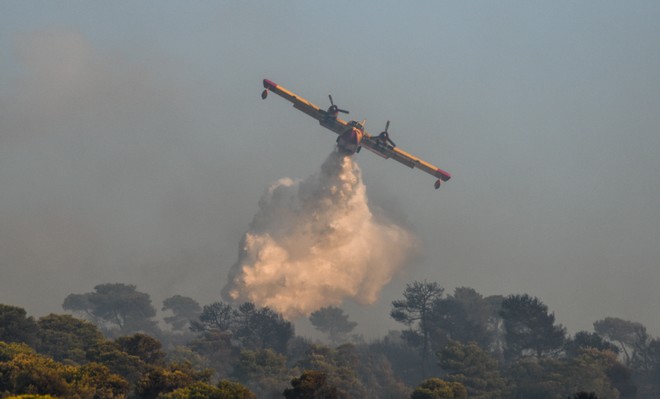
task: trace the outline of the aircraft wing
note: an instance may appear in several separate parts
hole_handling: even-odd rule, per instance
[[[363,136],[359,145],[386,159],[391,158],[402,164],[412,168],[417,168],[437,178],[435,185],[436,189],[440,187],[441,180],[445,182],[452,178],[450,174],[433,165],[394,146],[381,140],[378,136],[372,136],[363,130]],[[329,114],[329,112],[320,108],[307,100],[287,90],[281,86],[267,79],[263,79],[263,85],[265,89],[262,94],[262,98],[266,98],[270,90],[292,103],[295,108],[318,120],[321,125],[340,135],[346,132],[353,126],[341,119]]]
[[[263,79],[263,84],[264,88],[277,94],[292,103],[294,107],[319,121],[321,125],[333,131],[337,134],[340,134],[346,131],[349,127],[347,122],[339,118],[330,118],[326,110],[320,108],[312,103],[277,84],[267,79]]]
[[[451,178],[451,174],[421,159],[398,148],[382,142],[376,137],[370,136],[365,133],[365,138],[362,140],[361,145],[369,150],[386,159],[392,158],[398,162],[411,168],[417,168],[445,182]]]

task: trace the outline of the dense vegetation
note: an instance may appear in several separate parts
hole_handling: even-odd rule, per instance
[[[390,317],[402,324],[403,331],[391,331],[371,343],[352,333],[356,326],[342,310],[333,306],[320,309],[310,316],[311,324],[327,336],[327,344],[296,336],[293,325],[273,310],[246,303],[235,306],[220,301],[202,306],[191,298],[178,295],[165,299],[161,310],[167,314],[160,327],[149,295],[125,284],[101,284],[91,292],[66,296],[62,308],[75,314],[52,314],[35,320],[19,307],[0,304],[0,397],[43,398],[332,398],[489,398],[538,398],[545,399],[586,398],[615,399],[660,397],[660,340],[650,336],[642,324],[616,318],[594,321],[594,332],[581,331],[570,337],[541,300],[526,294],[484,297],[473,289],[462,287],[447,295],[437,283],[415,282],[407,286],[400,299],[393,302]]]

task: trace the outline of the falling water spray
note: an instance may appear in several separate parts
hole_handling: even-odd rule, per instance
[[[351,158],[334,151],[325,161],[318,172],[301,181],[284,178],[273,184],[259,201],[259,209],[242,240],[238,261],[231,269],[228,283],[223,290],[224,299],[238,302],[249,301],[261,306],[268,306],[290,319],[306,316],[324,306],[337,305],[349,298],[363,304],[370,304],[376,301],[381,290],[404,264],[414,245],[414,237],[409,231],[388,221],[378,220],[370,210],[364,185],[357,165]]]

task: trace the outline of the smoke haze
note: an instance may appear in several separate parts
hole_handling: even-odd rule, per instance
[[[262,306],[269,306],[290,319],[306,316],[323,306],[340,305],[344,299],[350,298],[362,304],[373,304],[378,298],[379,292],[402,266],[414,244],[413,236],[405,229],[387,221],[377,219],[369,208],[365,187],[360,177],[360,170],[352,159],[335,151],[330,154],[317,173],[300,182],[295,182],[287,178],[278,181],[268,189],[259,202],[259,209],[242,241],[239,259],[230,274],[230,281],[224,290],[225,297],[235,301],[250,301]]]
[[[178,292],[188,290],[203,302],[218,298],[218,281],[227,273],[217,268],[228,221],[219,203],[228,204],[218,182],[225,183],[208,160],[223,155],[216,142],[203,139],[203,129],[190,122],[190,87],[168,76],[169,66],[156,56],[148,54],[132,57],[123,52],[99,51],[85,34],[69,29],[45,29],[17,37],[14,52],[21,74],[12,75],[0,97],[0,279],[1,302],[25,306],[30,313],[62,312],[61,304],[66,295],[107,282],[131,283],[154,296],[154,303]],[[236,237],[227,233],[235,246]]]
[[[404,2],[349,2],[330,8],[299,2],[139,2],[3,2],[0,18],[0,302],[20,306],[35,316],[62,311],[61,303],[69,293],[89,292],[97,284],[119,282],[138,285],[156,304],[174,294],[190,296],[204,305],[217,301],[237,258],[237,245],[247,230],[254,235],[253,249],[264,249],[276,234],[248,223],[261,211],[257,202],[267,187],[282,176],[304,177],[315,171],[327,156],[335,136],[279,98],[260,100],[262,78],[269,78],[324,108],[330,92],[353,119],[369,118],[367,129],[374,134],[392,120],[391,135],[401,148],[453,173],[454,179],[436,193],[428,176],[366,153],[356,155],[368,193],[372,222],[379,219],[378,205],[417,236],[415,256],[380,291],[380,300],[368,307],[354,304],[368,296],[364,281],[327,301],[340,300],[362,333],[376,335],[401,326],[388,317],[391,301],[399,299],[408,281],[436,281],[450,293],[454,287],[470,286],[484,295],[528,293],[542,299],[570,331],[591,330],[593,321],[610,316],[641,322],[659,336],[660,270],[660,134],[660,2],[549,2],[531,5],[523,2],[431,2],[413,7]],[[381,282],[389,272],[370,265],[369,278]],[[243,299],[259,290],[230,283]],[[275,190],[294,202],[292,190],[302,182]],[[299,257],[296,278],[312,270]],[[262,264],[242,258],[248,271]]]

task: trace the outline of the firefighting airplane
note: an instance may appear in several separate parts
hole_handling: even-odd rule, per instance
[[[389,120],[386,125],[385,130],[376,136],[371,136],[364,128],[364,122],[351,121],[347,122],[337,117],[339,113],[350,113],[336,106],[329,94],[330,106],[327,110],[323,110],[312,103],[298,96],[279,85],[265,78],[263,82],[264,89],[262,93],[262,99],[266,99],[269,91],[273,92],[293,103],[293,107],[318,120],[322,126],[338,134],[337,147],[340,152],[351,155],[357,152],[363,147],[386,159],[391,158],[411,168],[417,168],[437,178],[434,186],[437,190],[442,182],[446,182],[451,178],[450,174],[425,161],[399,149],[388,136]]]

